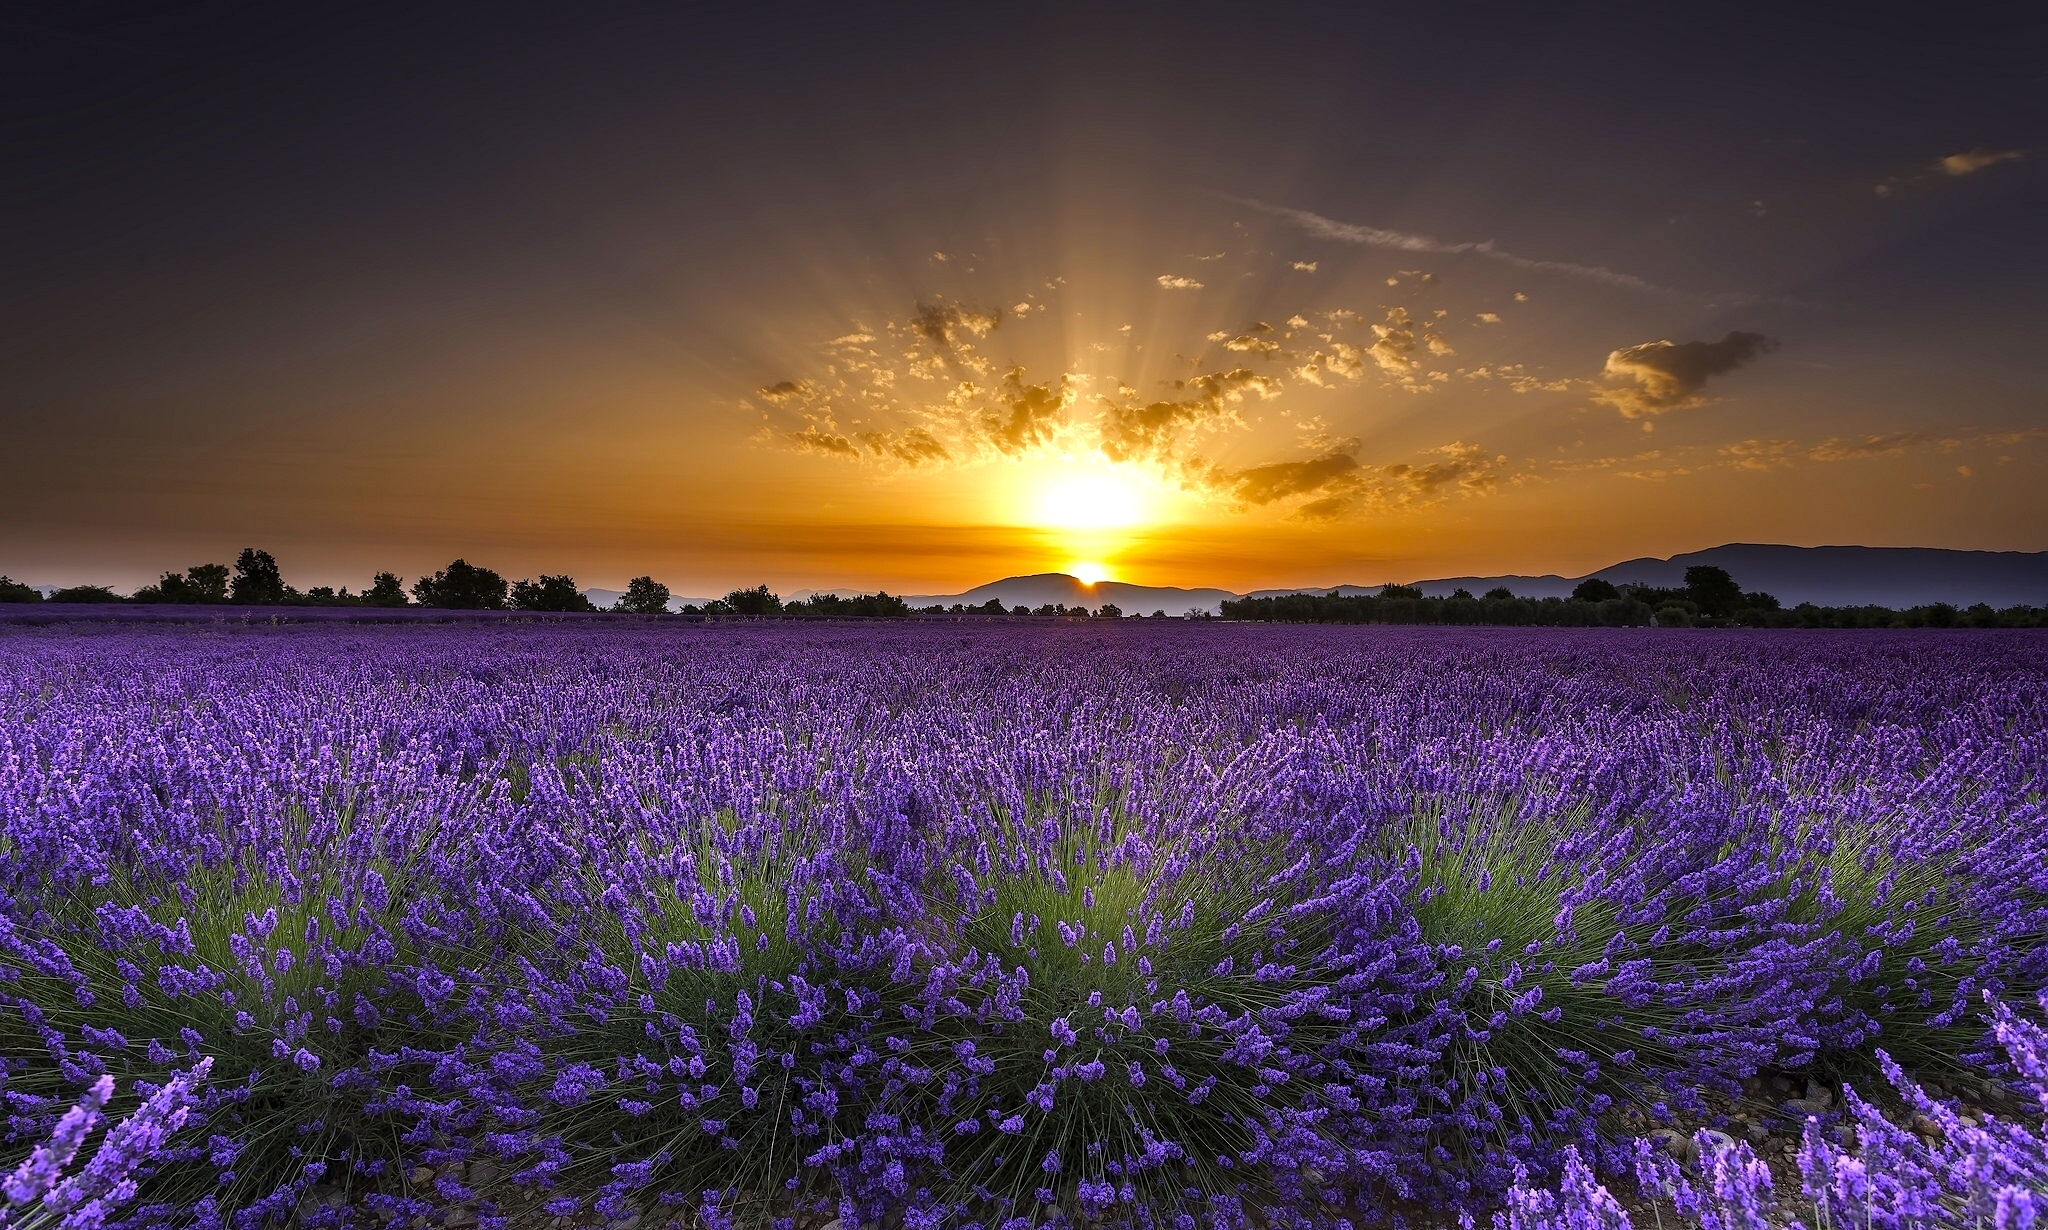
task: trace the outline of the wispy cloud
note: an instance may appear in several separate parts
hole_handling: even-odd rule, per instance
[[[1645,451],[1630,455],[1556,460],[1548,468],[1561,472],[1609,470],[1622,477],[1654,481],[1720,469],[1760,472],[1782,470],[1811,464],[1828,465],[1916,455],[1944,455],[1967,451],[1977,455],[2048,438],[2048,429],[2027,429],[2015,431],[1970,429],[1944,435],[1910,430],[1804,440],[1793,438],[1747,438],[1719,446],[1699,445],[1678,449]],[[2009,461],[2011,456],[1994,454],[1996,461]]]
[[[1200,289],[1205,286],[1201,281],[1188,277],[1163,274],[1156,279],[1159,286],[1170,289]]]
[[[2023,150],[2017,149],[1995,150],[1975,148],[1938,159],[1936,166],[1944,174],[1955,177],[1965,176],[2003,162],[2022,160],[2025,155]]]
[[[1528,271],[1555,273],[1614,287],[1685,298],[1697,297],[1603,266],[1526,257],[1497,248],[1492,241],[1447,241],[1428,236],[1339,221],[1304,210],[1252,199],[1231,197],[1235,202],[1287,220],[1317,238],[1355,245],[1363,245],[1409,252],[1476,255]]]

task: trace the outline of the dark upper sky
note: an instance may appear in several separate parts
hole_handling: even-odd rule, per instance
[[[651,570],[694,593],[742,581],[933,588],[1085,562],[1130,579],[1240,585],[1393,579],[1469,569],[1570,570],[1739,539],[2043,549],[2048,517],[2048,20],[2015,6],[1846,9],[1842,20],[1733,7],[1327,6],[752,7],[484,6],[305,14],[303,5],[76,6],[0,19],[0,439],[0,570],[27,581],[141,583],[161,571],[268,545],[300,583],[359,583],[379,567],[415,573],[460,554],[515,575],[566,570],[595,585]]]

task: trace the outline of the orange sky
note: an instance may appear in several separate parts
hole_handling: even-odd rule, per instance
[[[1800,47],[1845,37],[1838,30],[1781,30],[1784,59],[1705,44],[1686,33],[1502,13],[1502,39],[1453,52],[1435,30],[1259,23],[1219,10],[1173,24],[1073,13],[1024,30],[918,27],[891,43],[860,28],[720,36],[651,15],[564,37],[509,21],[468,60],[406,65],[407,32],[235,29],[224,42],[52,43],[46,138],[7,149],[31,195],[7,199],[0,418],[12,471],[0,490],[0,571],[29,583],[133,585],[253,545],[272,551],[293,584],[361,584],[381,568],[416,577],[459,555],[514,577],[559,571],[610,589],[646,572],[693,596],[744,584],[946,593],[1011,574],[1083,568],[1120,580],[1242,589],[1510,572],[1566,574],[1733,541],[2048,548],[2048,401],[2038,340],[2040,164],[1982,64],[1952,81],[1904,32],[1862,31],[1880,78],[1816,81]],[[244,73],[261,40],[306,48],[303,79]],[[1190,74],[1205,48],[1231,47],[1231,73]],[[104,97],[66,109],[65,92],[94,80]]]

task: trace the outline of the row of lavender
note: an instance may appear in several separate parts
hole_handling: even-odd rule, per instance
[[[1915,1067],[1989,1060],[1982,1001],[2048,983],[2048,643],[2024,634],[1668,638],[1629,633],[1088,626],[1067,628],[498,627],[19,630],[0,639],[0,1033],[8,1136],[24,1148],[104,1072],[148,1088],[210,1060],[193,1127],[142,1171],[131,1223],[229,1225],[543,1212],[613,1219],[679,1205],[709,1223],[819,1217],[938,1226],[1038,1221],[1330,1223],[1409,1201],[1483,1203],[1577,1155],[1617,1173],[1630,1165],[1625,1115],[1686,1116],[1761,1069],[1836,1071],[1879,1044]]]

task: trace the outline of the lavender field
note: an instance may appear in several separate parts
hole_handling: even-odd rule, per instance
[[[1887,1092],[1886,1061],[2026,1116],[2007,1090],[2043,1076],[2031,1027],[2048,962],[2048,640],[2025,632],[1830,633],[1292,628],[1095,621],[1069,625],[68,626],[0,628],[0,1043],[8,1157],[24,1156],[103,1075],[114,1077],[110,1117],[197,1065],[188,1120],[138,1153],[116,1225],[518,1225],[1352,1225],[1507,1208],[1517,1227],[1626,1225],[1607,1191],[1661,1190],[1708,1225],[1764,1224],[1769,1173],[1722,1111],[1769,1079]],[[1779,1111],[1810,1183],[1774,1213],[1841,1225],[2029,1224],[2043,1157],[2028,1132],[1926,1103],[1943,1132],[1885,1136],[1882,1115],[1856,1096]],[[1690,1170],[1638,1143],[1660,1128],[1703,1134]]]

